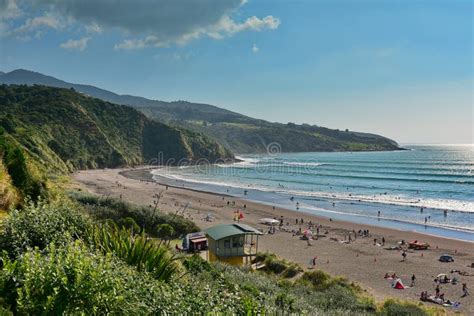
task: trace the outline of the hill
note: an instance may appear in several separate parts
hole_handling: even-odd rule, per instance
[[[82,93],[110,102],[132,106],[141,111],[150,118],[165,123],[203,133],[213,138],[236,153],[263,153],[267,151],[268,144],[278,142],[284,152],[335,151],[360,151],[393,150],[399,149],[398,144],[394,141],[378,135],[348,131],[341,131],[308,124],[299,125],[293,124],[272,123],[264,120],[256,119],[211,105],[183,101],[167,102],[147,99],[142,97],[118,94],[92,86],[70,83],[38,73],[20,69],[0,75],[0,83],[9,84],[25,84],[29,85],[38,84],[66,88],[73,88]]]
[[[201,134],[166,125],[149,119],[137,110],[123,105],[117,105],[78,93],[73,90],[40,86],[1,85],[0,90],[0,123],[11,143],[16,143],[35,161],[46,169],[65,172],[77,169],[116,167],[150,163],[167,164],[175,164],[182,159],[193,161],[203,158],[212,162],[221,158],[233,158],[232,154],[216,142]]]

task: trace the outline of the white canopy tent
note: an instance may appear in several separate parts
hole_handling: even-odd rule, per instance
[[[261,220],[260,218],[260,223],[263,224],[272,226],[274,225],[278,225],[280,222],[278,220],[270,218],[262,218]]]

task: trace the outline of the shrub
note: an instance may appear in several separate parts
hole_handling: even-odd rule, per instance
[[[191,255],[193,256],[186,257],[183,261],[183,265],[187,270],[189,273],[194,274],[204,272],[211,272],[216,273],[216,270],[212,264],[207,261],[203,259],[198,255]]]
[[[429,315],[423,307],[416,304],[392,299],[387,299],[384,303],[380,311],[380,315],[389,316],[405,315],[422,316]]]
[[[152,236],[156,237],[160,237],[160,225],[167,224],[171,226],[174,231],[170,238],[177,238],[192,232],[196,232],[200,230],[198,226],[191,221],[186,219],[181,216],[173,214],[165,214],[157,210],[155,211],[151,208],[134,205],[117,199],[109,198],[101,198],[97,196],[74,193],[69,195],[84,206],[85,211],[97,220],[106,220],[110,219],[117,223],[124,218],[131,218],[143,229]]]
[[[283,277],[286,278],[292,278],[299,274],[299,273],[303,271],[300,266],[299,266],[296,264],[290,264],[287,268],[282,274]]]
[[[253,261],[254,262],[261,262],[265,264],[265,268],[262,270],[275,274],[280,275],[285,278],[291,278],[295,276],[299,273],[303,271],[297,264],[287,262],[286,260],[277,258],[276,254],[266,253],[258,253]]]
[[[0,159],[2,159],[13,185],[22,193],[23,197],[29,197],[36,201],[41,196],[46,197],[46,186],[45,182],[39,179],[39,176],[35,175],[34,168],[29,164],[24,152],[12,138],[6,134],[5,130],[0,126]]]
[[[135,233],[140,233],[141,231],[141,230],[140,226],[136,223],[134,219],[130,217],[125,217],[127,218],[121,219],[118,222],[118,226],[126,229],[130,230]],[[109,222],[109,226],[110,224],[112,222]],[[114,223],[113,220],[112,223]]]
[[[265,261],[266,266],[265,269],[266,270],[272,272],[276,274],[280,274],[281,273],[287,269],[287,266],[284,261],[272,259],[269,259]]]
[[[63,245],[67,243],[72,239],[83,236],[86,229],[90,224],[82,215],[77,212],[71,204],[66,201],[60,201],[53,203],[47,203],[41,200],[36,204],[31,201],[25,203],[24,209],[14,209],[4,221],[3,226],[3,232],[0,236],[0,246],[12,256],[22,254],[26,249],[37,247],[41,250],[45,248],[51,243],[55,243],[59,245]]]
[[[313,271],[309,271],[304,273],[301,278],[302,281],[306,281],[316,288],[322,290],[320,289],[325,289],[329,286],[331,277],[328,274],[321,270],[317,270]]]
[[[157,233],[158,237],[166,239],[172,238],[172,237],[174,234],[174,229],[171,225],[167,224],[160,224],[156,226],[155,230]]]
[[[65,247],[48,246],[47,256],[36,250],[26,252],[22,258],[11,262],[7,257],[3,258],[3,268],[0,274],[0,293],[8,291],[15,294],[8,297],[8,303],[17,314],[50,314],[54,315],[69,314],[142,314],[147,313],[159,296],[160,285],[146,278],[146,274],[141,274],[110,256],[105,256],[91,252],[79,240]],[[15,290],[10,289],[13,283]]]

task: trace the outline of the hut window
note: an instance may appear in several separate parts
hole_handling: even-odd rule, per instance
[[[231,248],[231,244],[230,239],[225,239],[224,242],[224,248]]]
[[[234,237],[232,238],[233,244],[233,248],[236,248],[243,247],[244,243],[244,236],[237,236],[239,237]]]

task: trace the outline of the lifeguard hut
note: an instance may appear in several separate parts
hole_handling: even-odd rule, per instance
[[[241,265],[250,264],[251,257],[257,255],[258,245],[258,236],[263,235],[263,233],[253,227],[243,224],[233,223],[235,224],[224,224],[215,226],[205,230],[206,235],[208,238],[208,257],[209,261],[221,261],[233,265]]]

